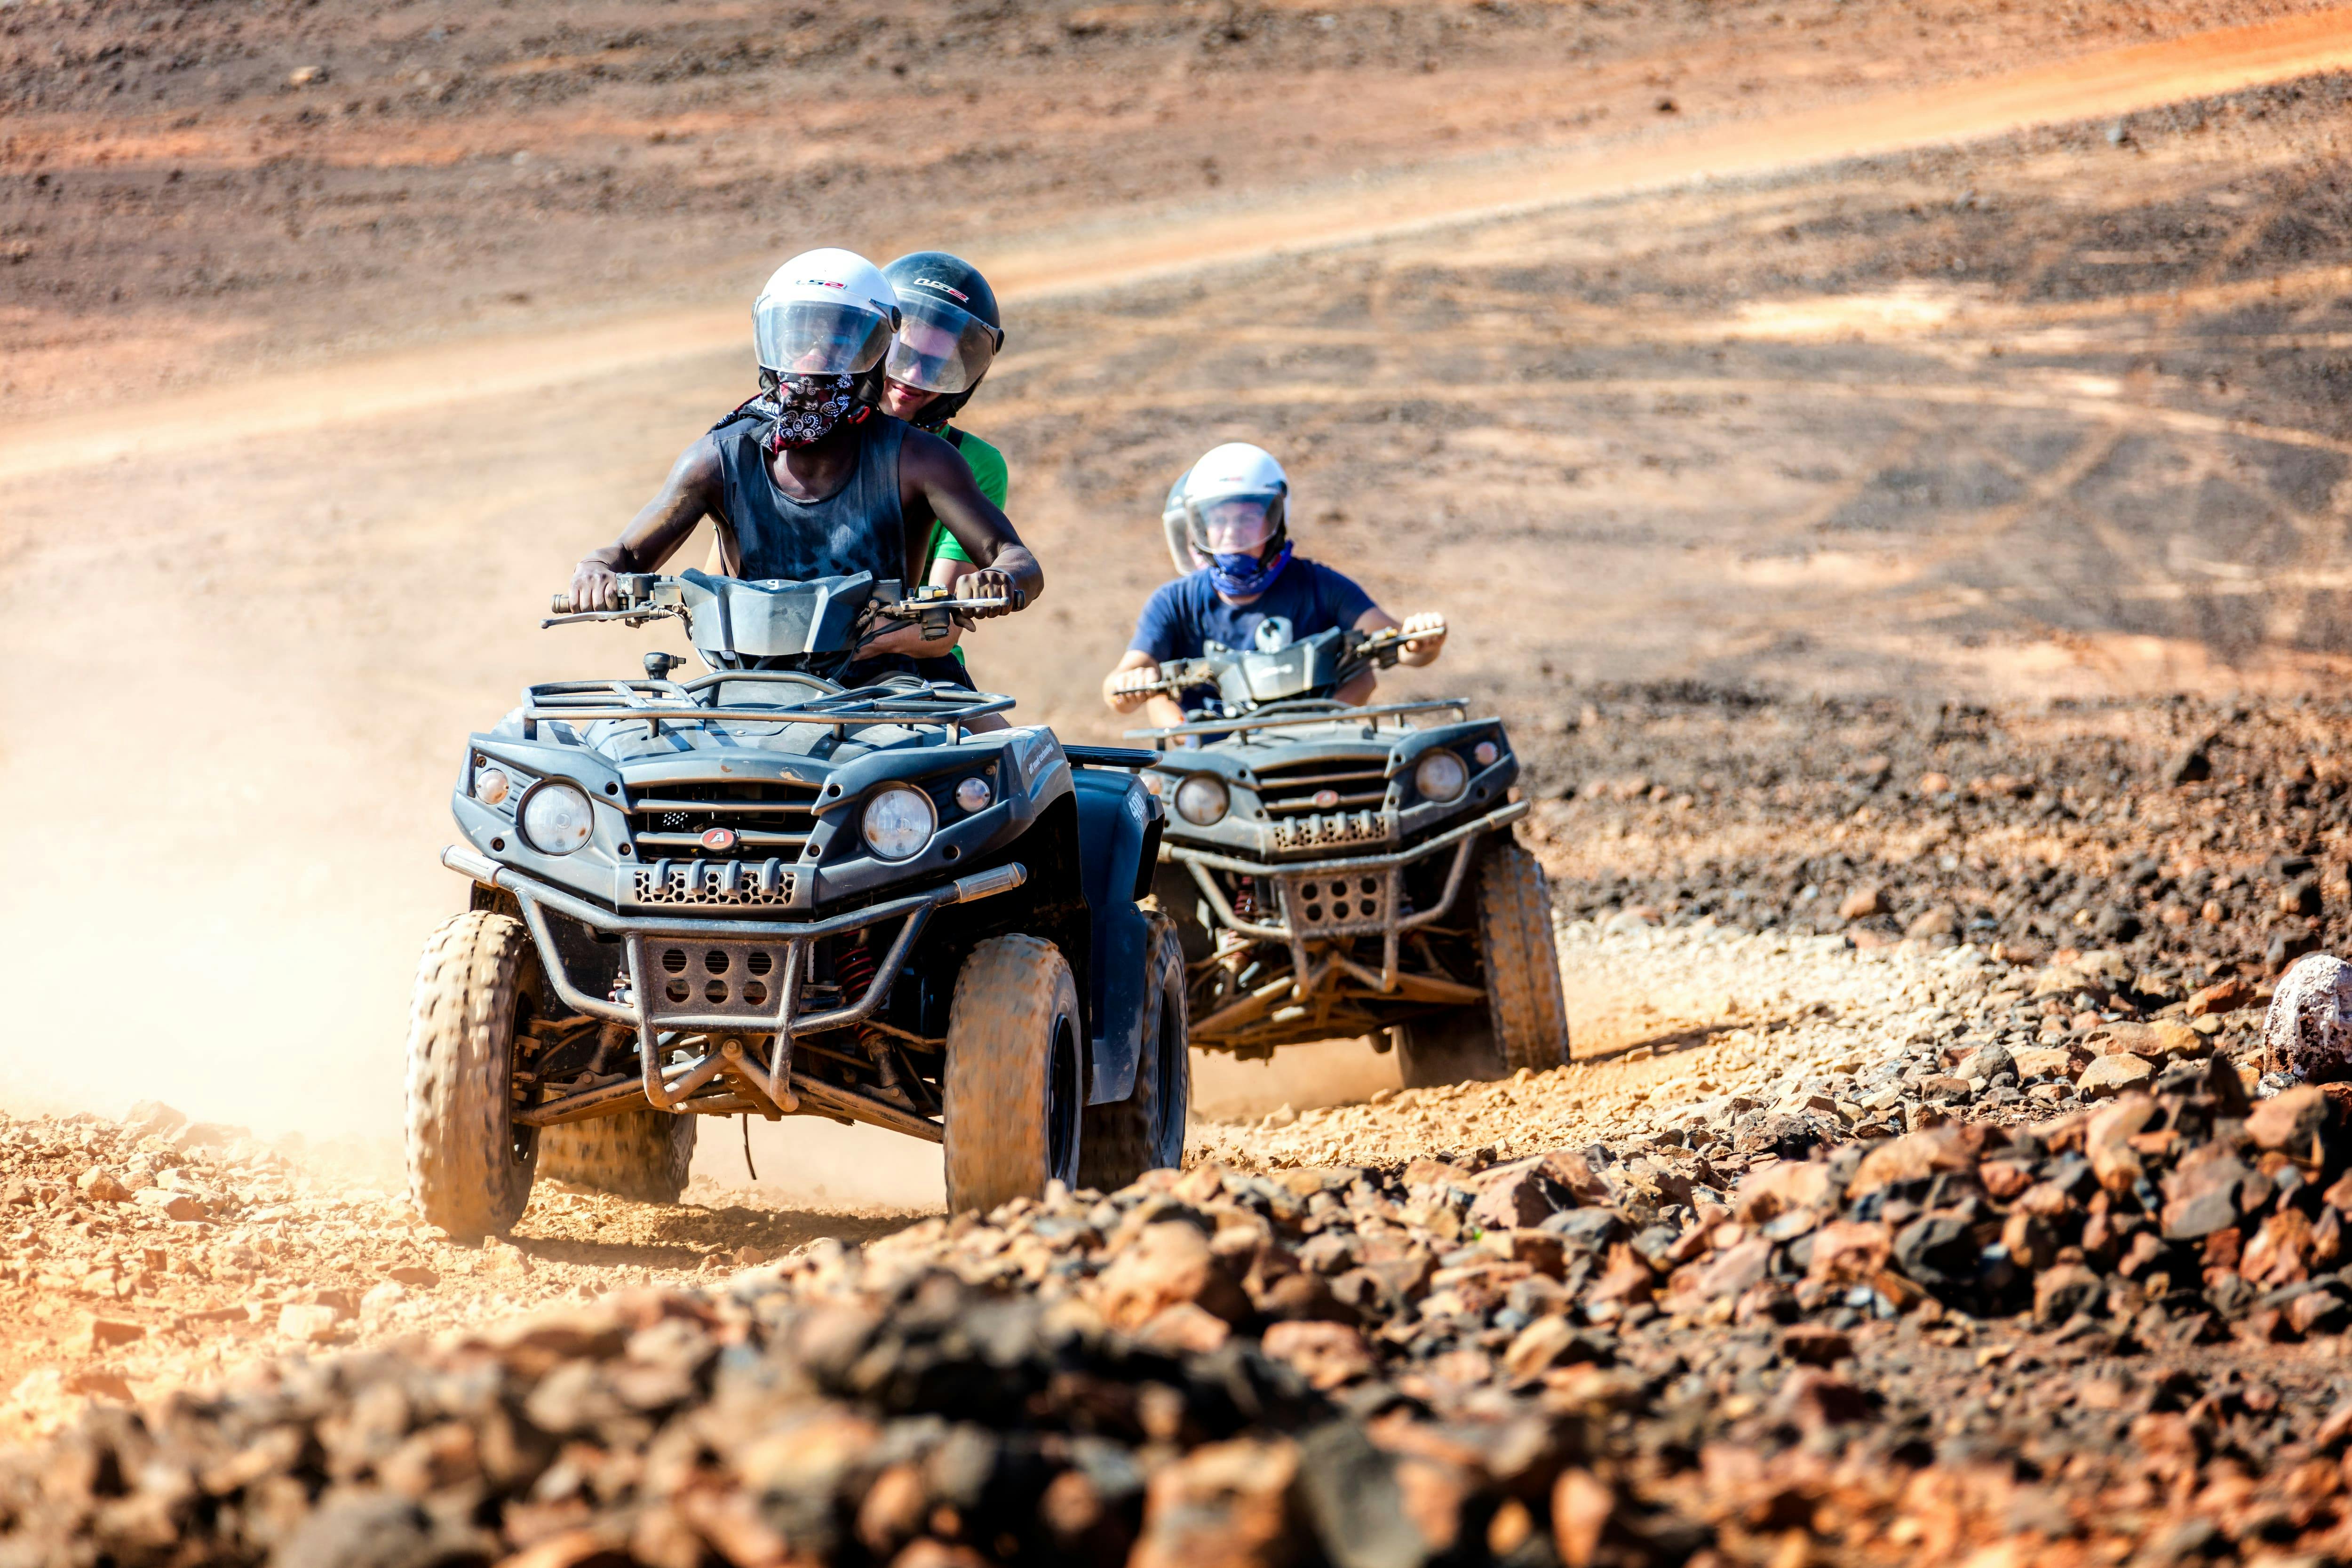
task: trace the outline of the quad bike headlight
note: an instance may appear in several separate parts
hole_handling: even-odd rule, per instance
[[[1417,763],[1413,773],[1415,789],[1423,799],[1439,804],[1450,803],[1462,795],[1467,784],[1467,769],[1459,756],[1450,751],[1436,749],[1424,753]]]
[[[986,779],[977,776],[966,778],[959,783],[954,793],[954,798],[958,806],[965,812],[977,812],[989,805],[992,796],[991,786]]]
[[[496,807],[507,801],[512,790],[512,783],[508,773],[497,767],[484,768],[476,774],[473,786],[473,796],[483,805]]]
[[[1499,749],[1494,741],[1480,741],[1473,751],[1474,759],[1480,767],[1491,766],[1500,755]]]
[[[1203,827],[1215,824],[1226,815],[1230,805],[1229,792],[1222,780],[1213,774],[1194,773],[1186,778],[1177,788],[1175,795],[1175,809],[1188,823]]]
[[[920,853],[933,837],[937,816],[929,797],[921,791],[900,784],[885,788],[868,799],[863,812],[862,831],[865,841],[877,856],[890,861],[904,861]]]
[[[568,855],[588,844],[593,827],[593,808],[586,794],[575,785],[562,780],[548,780],[534,786],[523,796],[518,818],[522,837],[532,848],[545,855]]]

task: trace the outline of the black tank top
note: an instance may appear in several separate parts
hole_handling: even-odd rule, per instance
[[[818,501],[798,501],[778,489],[761,438],[767,423],[746,407],[713,429],[722,467],[726,519],[734,534],[739,576],[748,580],[804,580],[868,572],[877,579],[901,580],[907,570],[898,464],[907,426],[900,420],[874,410],[863,424],[855,468],[835,493]]]

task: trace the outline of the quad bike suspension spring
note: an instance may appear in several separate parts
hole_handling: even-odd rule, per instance
[[[834,970],[845,1005],[864,995],[879,967],[871,949],[861,941],[838,948],[835,955]],[[912,1104],[899,1079],[892,1040],[885,1031],[866,1024],[857,1028],[858,1041],[876,1068],[883,1097],[902,1103]]]

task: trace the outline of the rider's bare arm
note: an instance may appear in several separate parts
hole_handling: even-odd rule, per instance
[[[717,446],[707,436],[694,443],[679,457],[660,489],[614,541],[589,554],[576,565],[572,584],[572,602],[581,610],[617,608],[620,603],[615,574],[656,572],[685,541],[706,515],[718,517],[723,509],[723,479]]]
[[[1004,514],[982,494],[962,455],[940,437],[909,429],[900,451],[901,495],[910,540],[927,531],[926,523],[935,518],[962,547],[973,564],[952,581],[953,591],[961,597],[1001,597],[1033,602],[1043,593],[1042,570]],[[972,612],[982,618],[1012,612],[1010,602],[1004,608]]]

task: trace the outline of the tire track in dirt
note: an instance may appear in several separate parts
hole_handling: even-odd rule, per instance
[[[1276,194],[1215,211],[1133,227],[1075,226],[1029,245],[970,246],[1011,302],[1098,289],[1205,268],[1358,242],[1691,181],[1745,177],[1807,164],[1979,139],[2036,125],[2093,119],[2352,67],[2352,11],[2338,9],[2100,52],[2006,75],[1660,137],[1631,147],[1549,149],[1520,157],[1410,170],[1381,180]],[[519,395],[740,346],[740,312],[705,310],[654,313],[592,329],[459,343],[280,375],[150,403],[136,423],[104,413],[29,421],[0,437],[0,480],[215,446],[226,440],[326,428],[468,399]]]

